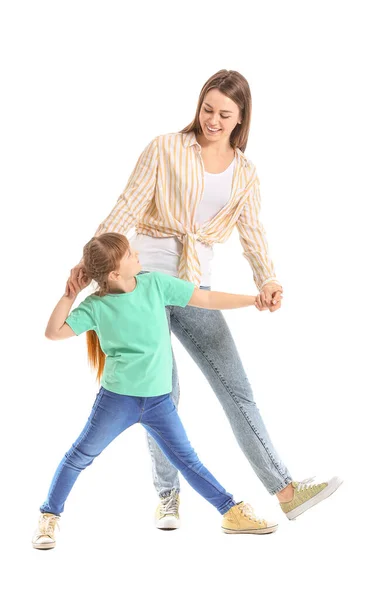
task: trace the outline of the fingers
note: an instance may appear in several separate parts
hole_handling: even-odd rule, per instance
[[[87,276],[82,266],[78,265],[72,269],[71,268],[70,274],[65,287],[65,296],[69,297],[74,296],[75,298],[80,291],[86,287],[91,283],[92,279]]]
[[[277,303],[281,301],[282,297],[282,295],[281,291],[276,291],[273,295],[273,297],[271,303],[272,305],[276,305]]]
[[[275,292],[271,294],[265,290],[265,291],[260,292],[256,298],[255,305],[257,309],[261,311],[269,309],[270,312],[274,312],[281,307],[282,293],[280,290]]]
[[[272,296],[269,292],[265,291],[261,291],[260,294],[263,306],[270,307],[271,305],[272,300]]]
[[[261,292],[256,298],[255,305],[257,309],[261,311],[265,310],[269,309],[268,308],[263,297],[262,296]]]
[[[279,300],[276,305],[271,306],[269,309],[270,312],[275,312],[275,311],[280,309],[281,307],[281,301]]]

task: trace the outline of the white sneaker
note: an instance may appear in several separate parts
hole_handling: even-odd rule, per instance
[[[178,510],[180,501],[178,492],[176,490],[172,490],[170,494],[162,499],[156,510],[155,517],[155,523],[157,528],[167,530],[178,529],[180,526],[180,521],[179,514]]]
[[[35,532],[32,541],[33,548],[38,549],[51,549],[55,547],[56,543],[55,535],[55,531],[56,525],[59,530],[59,522],[60,517],[51,513],[41,513],[39,519],[38,528]]]

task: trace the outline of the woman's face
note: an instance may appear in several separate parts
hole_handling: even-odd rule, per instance
[[[217,89],[211,89],[205,96],[199,114],[199,121],[204,136],[210,142],[228,140],[233,130],[241,120],[240,111],[236,103]]]

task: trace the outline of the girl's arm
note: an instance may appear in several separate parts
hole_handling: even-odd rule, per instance
[[[68,296],[66,292],[59,301],[53,311],[48,322],[45,332],[46,337],[51,340],[57,340],[66,339],[76,335],[72,329],[65,321],[68,316],[77,296],[79,292],[90,284],[91,280],[86,277],[81,271],[76,284],[76,289],[75,293],[70,293]]]
[[[188,305],[212,310],[231,309],[252,306],[256,306],[256,296],[243,295],[212,291],[195,288]]]
[[[59,301],[53,311],[47,325],[45,332],[46,339],[55,340],[65,339],[76,335],[69,325],[65,321],[69,314],[72,306],[75,300],[76,296],[68,297],[64,295]]]

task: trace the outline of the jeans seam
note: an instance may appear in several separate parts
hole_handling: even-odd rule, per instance
[[[218,492],[222,494],[223,496],[226,495],[211,482],[208,480],[202,475],[198,473],[190,466],[186,465],[182,459],[178,456],[174,450],[170,445],[165,439],[160,432],[150,425],[146,424],[142,424],[147,428],[149,428],[153,430],[167,445],[179,461],[179,462],[183,464],[199,477],[205,481],[210,485]]]
[[[266,451],[274,466],[279,474],[284,478],[286,475],[279,470],[279,466],[276,462],[272,454],[261,437],[259,433],[246,413],[241,407],[238,402],[238,399],[229,386],[228,383],[202,349],[199,344],[192,335],[179,320],[176,315],[172,314],[171,318],[176,319],[175,320],[181,328],[184,333],[188,336],[195,345],[204,358],[205,358],[230,396],[233,400],[237,408],[241,414],[245,419]]]
[[[144,411],[147,398],[145,396],[142,408],[140,414],[140,419],[139,417],[138,423],[141,423],[141,421]]]
[[[154,462],[154,453],[151,447],[148,435],[146,436],[146,437],[148,448],[149,451],[151,456],[152,462]],[[153,470],[153,478],[154,484],[158,484],[159,483],[159,479],[156,473],[156,471],[153,467],[152,472]],[[146,433],[148,434],[148,432]]]

